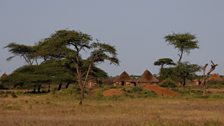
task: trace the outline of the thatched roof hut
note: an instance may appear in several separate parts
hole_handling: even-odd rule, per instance
[[[139,83],[158,83],[159,81],[159,80],[155,78],[149,70],[145,70],[141,77],[138,77],[140,78],[136,81]]]
[[[122,82],[122,81],[126,82],[131,80],[130,76],[129,75],[125,70],[124,72],[120,74],[121,75],[117,77],[114,81],[115,82]]]
[[[134,78],[133,80],[125,70],[122,74],[114,79],[114,85],[117,85],[115,86],[120,85],[125,86],[129,86],[133,85],[136,86],[136,82]]]

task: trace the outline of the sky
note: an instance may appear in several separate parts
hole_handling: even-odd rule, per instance
[[[12,55],[4,47],[11,42],[22,44],[32,45],[40,40],[48,37],[56,31],[62,29],[70,29],[84,32],[101,41],[115,46],[117,50],[121,65],[117,66],[110,65],[107,62],[99,65],[99,67],[105,70],[111,76],[117,75],[126,70],[129,74],[138,75],[142,74],[146,68],[156,75],[159,71],[159,67],[153,65],[154,61],[160,58],[167,57],[171,58],[176,62],[178,59],[178,50],[167,44],[163,37],[172,33],[184,33],[188,32],[195,35],[199,42],[200,49],[192,50],[189,55],[184,55],[183,60],[200,65],[204,65],[212,60],[219,65],[215,71],[217,73],[224,74],[224,60],[223,53],[224,43],[223,39],[224,33],[224,6],[224,0],[35,0],[0,0],[0,74],[6,73],[10,73],[26,63],[19,56],[9,62],[5,59]]]

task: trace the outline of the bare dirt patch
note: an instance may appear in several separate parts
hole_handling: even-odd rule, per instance
[[[143,88],[147,90],[153,91],[154,92],[158,95],[165,96],[176,96],[179,94],[169,89],[157,86],[158,85],[145,85]]]
[[[111,89],[107,90],[103,92],[103,96],[119,96],[123,94],[124,92],[120,89]]]

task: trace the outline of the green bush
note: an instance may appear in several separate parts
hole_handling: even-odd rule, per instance
[[[224,81],[209,81],[207,84],[208,87],[211,88],[224,88]]]
[[[146,90],[144,91],[143,92],[143,97],[145,98],[149,97],[153,97],[157,96],[154,92]]]
[[[77,93],[74,91],[77,91],[77,88],[73,87],[70,87],[66,89],[61,89],[60,91],[56,90],[54,90],[59,92],[57,93],[68,95],[72,95]]]
[[[224,98],[224,94],[222,93],[213,93],[209,95],[209,98],[219,99],[223,99]]]
[[[142,87],[137,86],[133,87],[125,88],[126,89],[122,91],[126,92],[123,94],[127,97],[132,98],[145,98],[152,97],[156,96],[155,93],[151,92],[153,91],[144,90]]]
[[[160,83],[161,88],[162,87],[166,87],[173,88],[177,87],[175,81],[174,81],[171,79],[165,79],[164,81]]]
[[[1,84],[0,85],[0,89],[8,89],[6,88],[5,87],[5,86]]]
[[[138,86],[136,86],[132,88],[131,92],[136,93],[138,93],[144,90],[140,87]]]

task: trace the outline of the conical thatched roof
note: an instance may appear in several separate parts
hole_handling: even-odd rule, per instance
[[[131,79],[129,75],[125,70],[123,73],[121,73],[119,77],[114,80],[114,82],[128,81],[132,80]]]
[[[141,77],[139,78],[137,82],[140,83],[157,83],[160,81],[154,77],[150,71],[146,70],[145,70]]]

